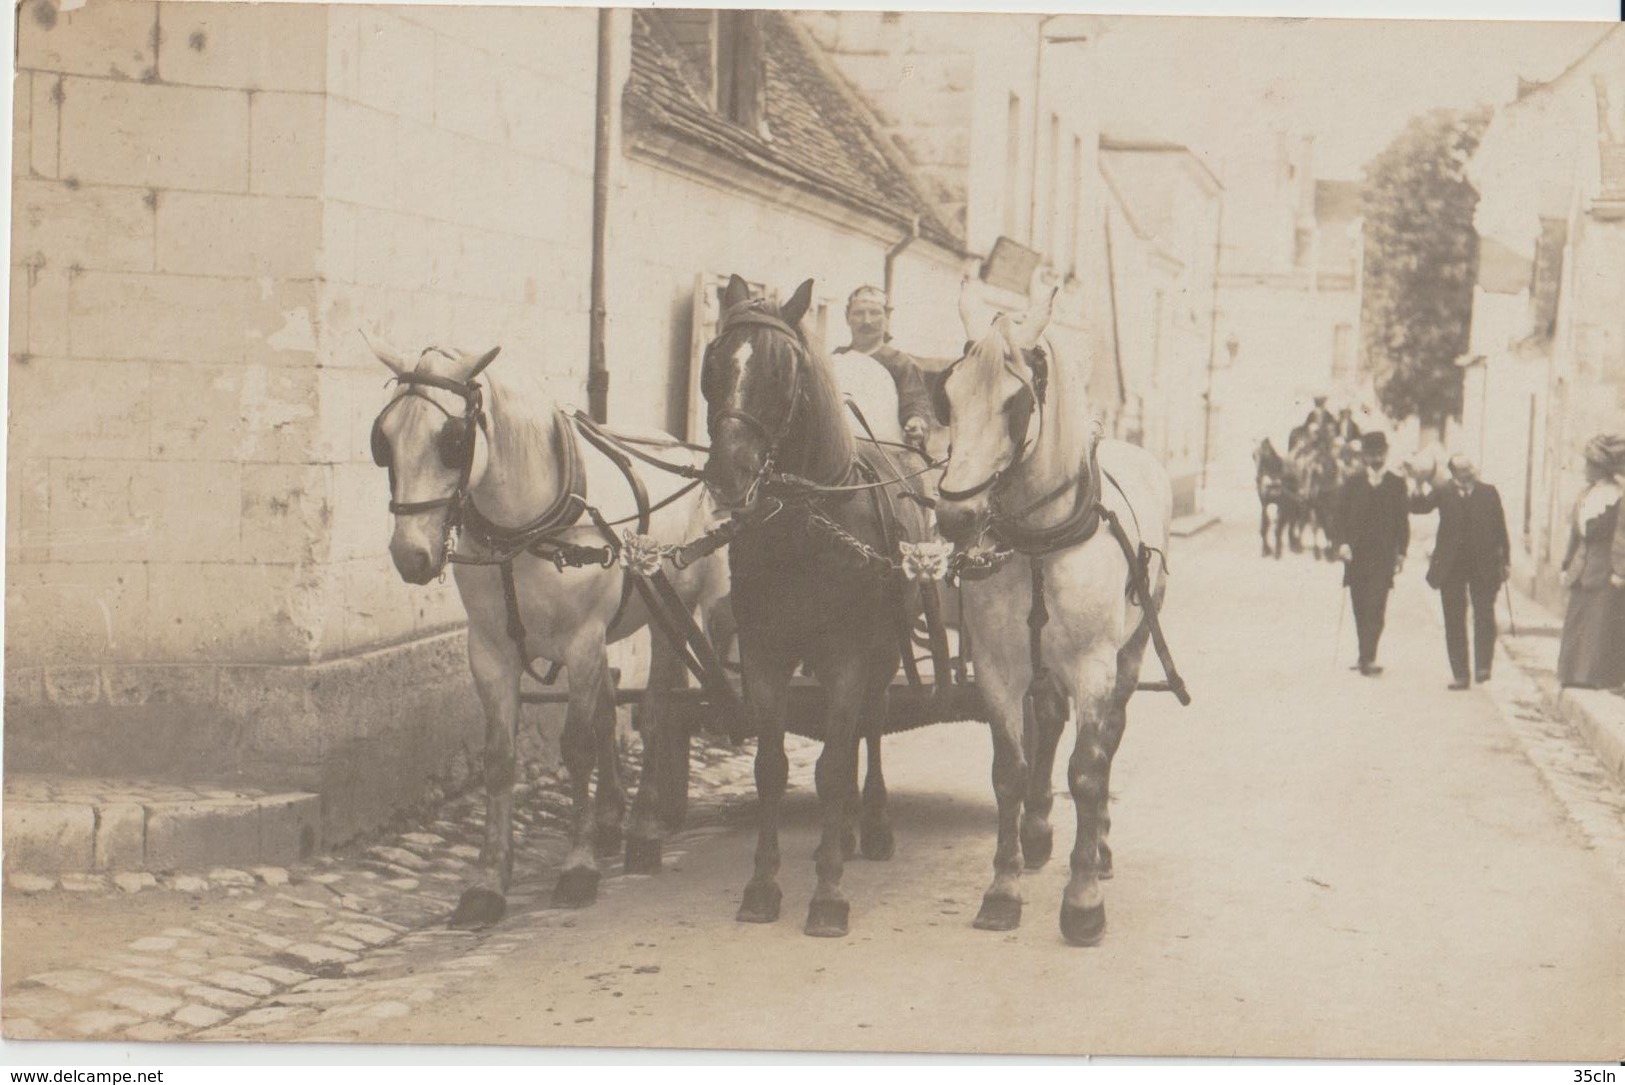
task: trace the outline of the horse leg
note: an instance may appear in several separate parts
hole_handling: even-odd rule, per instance
[[[515,743],[520,703],[520,664],[512,642],[502,635],[495,639],[482,637],[477,629],[470,627],[469,656],[475,687],[485,713],[486,725],[483,771],[486,799],[483,842],[474,884],[465,890],[447,923],[450,927],[467,929],[488,926],[502,920],[506,907],[505,897],[512,871],[513,791],[516,773]]]
[[[804,929],[810,937],[842,937],[849,932],[849,903],[839,889],[846,859],[845,838],[849,825],[849,812],[857,802],[858,719],[864,705],[873,701],[873,694],[866,695],[860,684],[870,666],[871,654],[846,652],[827,668],[819,667],[819,677],[828,697],[822,750],[816,766],[815,778],[822,816],[822,834],[815,854],[816,884]],[[895,656],[887,677],[896,667]]]
[[[1117,684],[1115,659],[1084,659],[1074,686],[1078,693],[1078,718],[1075,748],[1068,764],[1068,784],[1076,807],[1077,831],[1071,858],[1071,876],[1063,893],[1059,924],[1064,938],[1073,945],[1097,945],[1105,933],[1104,897],[1100,884],[1101,812],[1108,798],[1110,706]]]
[[[881,752],[882,740],[881,722],[885,701],[883,696],[864,714],[873,729],[866,735],[867,757],[866,772],[861,801],[860,840],[861,852],[865,859],[873,861],[887,861],[894,857],[895,841],[887,812],[887,791],[883,773]]]
[[[753,875],[745,890],[736,919],[741,922],[768,923],[778,920],[782,893],[775,879],[781,865],[778,832],[781,802],[787,784],[788,764],[784,749],[785,720],[790,677],[796,663],[795,658],[752,651],[747,638],[740,639],[746,701],[759,733],[754,768],[759,805],[758,839],[755,854]]]
[[[675,650],[659,636],[652,637],[647,690],[638,714],[643,750],[643,770],[633,805],[625,849],[625,872],[631,874],[651,874],[660,872],[662,844],[666,831],[677,827],[672,821],[680,821],[680,805],[672,793],[682,786],[685,796],[688,764],[688,734],[669,718],[670,691],[681,674],[681,662]],[[670,817],[676,806],[678,818]]]
[[[620,754],[617,731],[617,715],[613,674],[606,665],[602,673],[599,696],[593,718],[598,767],[594,814],[594,849],[596,858],[608,858],[620,853],[623,835],[622,825],[627,805],[626,790],[620,776]]]
[[[1270,525],[1269,507],[1267,503],[1261,503],[1260,532],[1263,557],[1270,557],[1269,533]]]
[[[996,678],[990,671],[984,676],[979,671],[978,680],[984,688],[993,746],[992,782],[998,809],[998,827],[993,880],[986,892],[972,926],[983,930],[1006,931],[1016,929],[1020,924],[1022,909],[1020,879],[1023,868],[1022,847],[1019,832],[1022,806],[1028,782],[1028,768],[1018,723],[1020,708],[1011,692],[994,688]]]
[[[601,719],[608,665],[601,636],[594,648],[582,650],[567,662],[569,694],[562,744],[563,759],[569,776],[572,796],[572,813],[569,852],[554,889],[553,902],[562,907],[582,907],[595,902],[600,875],[596,862],[592,831],[595,820],[591,806],[591,776],[600,743],[595,734],[595,724]]]
[[[1282,538],[1286,517],[1286,513],[1284,507],[1278,503],[1276,510],[1274,533],[1274,556],[1278,561],[1282,556]]]
[[[1117,679],[1102,727],[1101,744],[1106,753],[1105,773],[1099,802],[1098,875],[1102,881],[1113,877],[1113,855],[1108,843],[1111,820],[1109,807],[1111,766],[1126,729],[1126,711],[1128,702],[1137,687],[1150,632],[1147,624],[1142,623],[1118,654]],[[1162,607],[1162,592],[1156,596],[1156,606]]]
[[[1054,800],[1053,774],[1055,757],[1069,712],[1068,698],[1065,690],[1052,673],[1047,673],[1032,689],[1029,719],[1024,705],[1024,745],[1031,758],[1027,776],[1027,788],[1020,825],[1020,839],[1025,869],[1037,869],[1046,864],[1051,856],[1053,844],[1053,830],[1049,820]]]

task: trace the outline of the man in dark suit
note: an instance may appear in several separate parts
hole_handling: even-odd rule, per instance
[[[1396,574],[1402,567],[1409,543],[1406,485],[1399,477],[1385,470],[1388,448],[1385,434],[1368,432],[1360,440],[1363,470],[1344,482],[1338,500],[1338,523],[1343,525],[1344,539],[1338,554],[1345,563],[1344,585],[1349,589],[1359,645],[1358,671],[1365,676],[1379,675],[1383,669],[1374,662],[1385,621],[1386,604]]]
[[[1472,462],[1460,454],[1449,458],[1450,484],[1434,487],[1424,481],[1409,501],[1412,513],[1439,512],[1439,527],[1426,582],[1441,593],[1447,651],[1453,675],[1450,690],[1469,689],[1466,609],[1470,598],[1473,614],[1473,648],[1474,676],[1480,684],[1490,679],[1496,633],[1494,610],[1496,595],[1509,573],[1510,542],[1502,503],[1495,487],[1478,481]]]

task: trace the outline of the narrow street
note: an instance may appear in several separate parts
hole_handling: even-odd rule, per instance
[[[1107,884],[1108,936],[1098,949],[1067,948],[1055,924],[1072,828],[1064,787],[1057,800],[1055,862],[1026,878],[1024,926],[1008,935],[969,926],[990,873],[994,826],[986,732],[971,723],[928,728],[889,741],[886,760],[898,849],[891,863],[849,863],[852,935],[832,942],[802,936],[816,821],[808,746],[793,754],[780,922],[745,926],[732,919],[754,846],[748,803],[709,800],[658,878],[607,877],[598,905],[575,913],[547,908],[550,844],[527,844],[510,918],[480,935],[438,930],[432,900],[340,967],[267,972],[275,989],[190,1035],[200,1039],[717,1047],[839,1050],[1474,1059],[1616,1060],[1625,1049],[1625,802],[1588,753],[1530,705],[1509,665],[1487,690],[1451,694],[1435,605],[1414,554],[1391,605],[1379,680],[1352,675],[1353,624],[1345,618],[1336,666],[1338,568],[1299,557],[1263,562],[1247,527],[1233,523],[1175,544],[1168,635],[1196,700],[1187,710],[1165,695],[1138,697],[1113,777],[1116,878]],[[48,1005],[80,1012],[106,995],[93,962],[119,959],[105,932],[149,939],[124,951],[151,957],[145,980],[125,966],[121,1006],[154,1038],[174,1021],[151,1021],[151,1011],[192,999],[162,962],[166,948],[270,929],[277,899],[315,888],[296,870],[294,887],[209,898],[177,918],[174,893],[79,898],[63,913],[52,896],[6,899],[8,960],[26,932],[53,944],[25,951],[49,975],[78,974],[81,995],[7,968],[7,1022],[31,1012],[44,1035]],[[748,795],[739,758],[724,761],[735,796]],[[154,995],[145,1012],[130,987]]]

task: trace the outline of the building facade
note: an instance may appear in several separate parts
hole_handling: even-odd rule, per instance
[[[1581,448],[1598,432],[1625,432],[1625,34],[1616,27],[1549,84],[1523,84],[1516,99],[1498,109],[1466,171],[1480,197],[1475,216],[1480,256],[1465,374],[1462,424],[1452,444],[1481,462],[1483,474],[1503,492],[1514,546],[1514,570],[1526,587],[1553,603],[1562,598],[1556,575],[1566,547],[1573,503],[1584,484]]]
[[[1215,324],[1216,270],[1223,189],[1216,175],[1189,148],[1176,144],[1101,139],[1100,165],[1109,195],[1107,240],[1111,263],[1116,341],[1126,395],[1125,412],[1119,434],[1151,450],[1168,470],[1173,485],[1176,516],[1197,511],[1209,417],[1205,407]]]
[[[1221,174],[1225,189],[1215,342],[1209,473],[1214,487],[1250,497],[1253,484],[1252,450],[1265,436],[1283,448],[1289,430],[1304,419],[1315,396],[1326,395],[1332,409],[1349,406],[1363,428],[1385,428],[1359,350],[1361,227],[1356,183],[1315,177],[1312,138],[1277,132],[1254,143],[1257,152],[1226,161]]]
[[[942,220],[959,232],[973,272],[1005,241],[1043,268],[1060,288],[1050,332],[1057,349],[1088,360],[1091,410],[1110,432],[1117,432],[1125,401],[1112,338],[1111,281],[1106,255],[1104,187],[1099,170],[1100,102],[1093,76],[1104,25],[1090,16],[1032,16],[833,11],[797,14],[829,58],[856,90],[921,178]],[[956,314],[957,291],[898,289],[896,335],[903,349],[944,360],[959,357],[964,335]],[[983,294],[994,307],[1020,311],[1028,304],[1027,281],[1001,283],[995,274]]]

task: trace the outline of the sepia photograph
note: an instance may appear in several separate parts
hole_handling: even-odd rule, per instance
[[[0,1031],[11,1062],[61,1042],[157,1051],[180,1045],[461,1045],[488,1048],[1619,1064],[1625,1041],[1625,27],[1615,23],[1220,17],[1051,12],[21,0],[14,4],[7,425]]]

